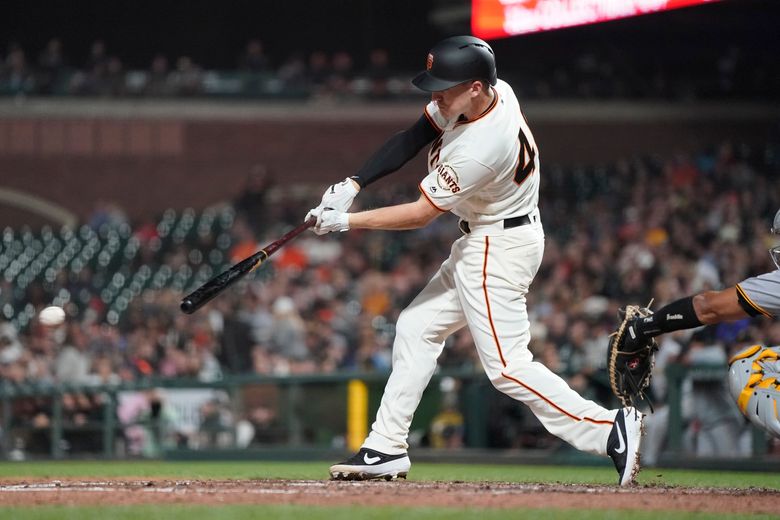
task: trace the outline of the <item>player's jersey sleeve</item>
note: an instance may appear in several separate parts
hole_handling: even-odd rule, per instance
[[[762,315],[771,318],[780,316],[780,269],[757,276],[749,278],[735,285],[739,303],[748,314],[752,316]]]
[[[473,159],[467,158],[459,159],[454,157],[452,161],[440,163],[426,176],[420,184],[420,190],[432,205],[442,211],[448,211],[454,208],[461,202],[466,200],[488,183],[495,178],[495,172],[485,165]]]
[[[434,128],[440,133],[446,128],[448,124],[448,120],[443,116],[439,110],[437,105],[432,101],[427,104],[424,110],[425,117],[426,117]]]

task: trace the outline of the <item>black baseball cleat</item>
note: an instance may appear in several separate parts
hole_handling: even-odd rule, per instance
[[[331,480],[367,480],[383,478],[388,481],[398,478],[406,478],[411,465],[410,459],[406,453],[395,455],[389,455],[367,448],[361,448],[357,453],[345,461],[334,465],[330,467]]]
[[[639,451],[643,430],[643,414],[634,408],[625,408],[618,411],[607,442],[607,454],[612,458],[619,476],[618,482],[620,486],[625,486],[635,484],[635,480],[640,468],[640,458]]]

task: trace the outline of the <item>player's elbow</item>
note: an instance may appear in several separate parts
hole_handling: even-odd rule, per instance
[[[413,204],[413,208],[409,216],[412,224],[414,228],[421,228],[427,226],[432,221],[439,216],[442,212],[436,208],[428,201],[424,197],[420,197],[417,202]]]
[[[438,213],[433,214],[431,213],[427,213],[419,216],[417,221],[418,227],[425,227],[437,217]]]
[[[716,324],[730,319],[731,317],[728,309],[724,308],[718,291],[708,291],[695,295],[693,299],[693,306],[698,319],[704,324]]]

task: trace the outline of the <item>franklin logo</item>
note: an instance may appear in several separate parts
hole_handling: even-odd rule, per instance
[[[429,53],[427,57],[426,64],[426,70],[430,70],[432,67],[434,58],[432,54]]]
[[[449,165],[439,165],[437,168],[437,182],[440,188],[444,190],[450,191],[453,193],[457,193],[462,190],[458,184],[458,177],[454,170]]]
[[[680,314],[667,314],[666,319],[669,320],[679,320],[683,319],[683,316]]]

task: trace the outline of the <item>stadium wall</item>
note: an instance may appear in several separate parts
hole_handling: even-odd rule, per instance
[[[419,117],[422,103],[318,105],[204,101],[59,100],[35,99],[22,101],[0,100],[0,187],[35,195],[67,209],[84,220],[99,201],[116,201],[135,219],[151,218],[169,206],[202,208],[233,198],[240,190],[253,164],[263,163],[275,173],[288,198],[313,197],[323,184],[353,172],[382,141]],[[529,104],[526,112],[540,147],[543,164],[603,163],[637,155],[656,154],[662,157],[699,151],[727,140],[739,143],[763,143],[776,129],[780,108],[754,104],[708,104],[687,105],[626,103],[536,102]],[[7,203],[0,203],[0,224],[37,227],[51,218]],[[421,155],[395,177],[411,182],[420,178],[425,165]]]

